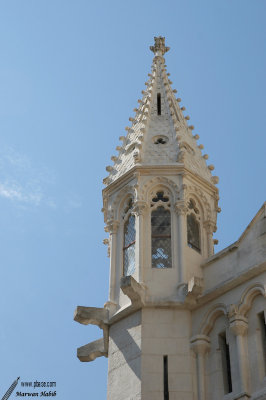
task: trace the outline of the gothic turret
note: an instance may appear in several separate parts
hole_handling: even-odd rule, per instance
[[[108,357],[108,400],[221,400],[226,398],[244,400],[266,399],[266,331],[265,327],[266,269],[265,255],[266,241],[266,203],[262,207],[238,240],[227,248],[214,255],[213,248],[218,208],[218,178],[212,175],[213,166],[205,164],[208,156],[202,153],[203,145],[197,145],[198,134],[192,135],[193,126],[188,125],[189,117],[184,115],[185,107],[180,107],[167,72],[164,57],[169,48],[165,46],[165,38],[157,37],[151,49],[154,54],[151,72],[134,117],[129,118],[131,123],[117,148],[118,154],[112,157],[113,165],[106,168],[109,174],[104,180],[106,187],[103,191],[103,210],[108,238],[104,239],[110,258],[110,281],[109,298],[103,308],[87,307],[77,307],[74,319],[81,324],[96,324],[103,332],[102,338],[79,348],[77,354],[81,361],[91,361],[100,356]]]
[[[178,91],[172,89],[164,58],[165,53],[169,50],[163,37],[156,37],[154,46],[149,47],[154,54],[151,71],[134,116],[129,118],[131,125],[126,127],[127,135],[120,137],[121,145],[117,147],[118,154],[111,157],[113,164],[105,169],[110,173],[104,180],[106,187],[103,191],[103,208],[106,231],[110,236],[103,241],[107,244],[110,258],[110,281],[109,298],[103,308],[77,307],[74,319],[83,324],[97,324],[103,331],[103,338],[77,349],[80,361],[91,361],[100,356],[108,356],[108,400],[114,400],[162,398],[162,393],[168,394],[168,375],[176,378],[176,368],[182,364],[186,369],[185,382],[177,389],[172,388],[172,393],[186,392],[187,398],[192,400],[193,396],[191,361],[191,354],[189,342],[191,331],[191,310],[204,288],[202,263],[213,254],[213,233],[216,229],[216,218],[218,210],[218,178],[212,175],[213,166],[205,164],[208,156],[202,154],[203,145],[197,145],[198,135],[191,135],[194,127],[188,124],[189,117],[184,115],[185,107],[179,107],[181,99],[175,97]]]
[[[184,116],[185,107],[179,107],[181,99],[174,97],[177,91],[172,89],[169,74],[166,70],[164,55],[169,49],[165,44],[165,38],[156,37],[154,46],[150,47],[154,55],[152,66],[142,99],[138,100],[139,106],[135,110],[135,116],[130,118],[131,126],[126,128],[127,135],[120,137],[122,144],[117,147],[118,155],[113,157],[113,165],[106,168],[110,175],[103,180],[106,185],[103,194],[106,229],[110,234],[109,241],[111,262],[110,283],[110,297],[108,305],[111,313],[115,312],[126,305],[129,300],[120,287],[120,279],[124,276],[131,276],[146,287],[145,300],[176,301],[178,294],[177,288],[188,284],[189,280],[202,277],[200,265],[204,259],[213,254],[213,233],[216,229],[216,220],[218,197],[218,191],[215,185],[218,181],[217,177],[212,175],[213,165],[206,165],[207,155],[202,153],[203,145],[197,145],[198,135],[192,135],[193,126],[188,124],[189,116]]]

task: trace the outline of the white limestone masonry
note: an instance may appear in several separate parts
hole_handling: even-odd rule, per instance
[[[215,255],[214,244],[218,242],[213,238],[216,228],[219,195],[217,187],[218,177],[213,175],[214,166],[206,163],[208,155],[203,153],[203,144],[197,144],[200,135],[192,133],[194,126],[187,124],[190,118],[185,114],[167,73],[164,56],[168,50],[163,37],[157,37],[151,49],[154,54],[151,71],[134,116],[129,118],[130,126],[126,128],[126,135],[120,137],[121,145],[117,147],[118,154],[111,157],[113,164],[107,167],[108,175],[104,180],[103,201],[103,210],[108,236],[105,240],[110,258],[110,280],[108,300],[102,308],[77,306],[74,319],[81,324],[96,324],[102,331],[102,338],[79,348],[77,355],[81,361],[87,362],[101,356],[108,357],[108,400],[261,400],[266,398],[266,202],[237,241]]]

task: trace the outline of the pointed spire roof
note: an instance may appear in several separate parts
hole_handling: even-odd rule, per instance
[[[206,162],[208,155],[202,153],[203,145],[197,145],[197,140],[200,136],[192,134],[194,127],[188,124],[189,116],[184,116],[185,107],[180,107],[181,98],[176,98],[177,90],[171,88],[172,83],[167,72],[165,62],[164,55],[170,48],[165,46],[165,37],[154,37],[155,44],[149,48],[154,54],[151,71],[148,75],[149,79],[145,82],[146,88],[142,92],[142,98],[138,100],[138,108],[134,108],[135,116],[130,118],[131,126],[126,127],[127,135],[120,137],[121,145],[116,148],[118,155],[111,157],[113,165],[105,168],[110,173],[108,177],[104,179],[104,183],[108,185],[115,181],[136,166],[183,165],[184,167],[212,184],[218,183],[218,177],[212,176],[211,171],[215,168],[211,165],[207,166]]]

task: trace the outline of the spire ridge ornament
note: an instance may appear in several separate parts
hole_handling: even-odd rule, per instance
[[[154,37],[154,46],[150,46],[150,50],[156,55],[154,56],[163,56],[166,52],[170,50],[170,47],[166,47],[165,44],[165,37],[160,36],[158,37]]]

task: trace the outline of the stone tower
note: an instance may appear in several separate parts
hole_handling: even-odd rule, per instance
[[[103,308],[77,307],[74,319],[83,324],[97,324],[103,331],[103,338],[77,349],[80,361],[91,361],[100,356],[108,356],[108,400],[175,400],[218,399],[223,397],[207,395],[206,382],[209,378],[204,356],[210,351],[210,338],[207,331],[203,334],[197,314],[204,313],[204,304],[209,301],[204,291],[210,284],[209,292],[219,283],[209,274],[209,281],[205,279],[204,265],[214,259],[213,248],[218,208],[218,177],[212,175],[213,165],[207,165],[208,154],[202,154],[203,144],[197,145],[198,135],[192,133],[194,126],[188,125],[189,117],[184,115],[185,107],[179,107],[181,99],[176,97],[177,91],[173,89],[166,68],[164,56],[169,49],[163,37],[156,37],[154,46],[149,47],[154,54],[151,71],[134,116],[129,119],[131,123],[126,129],[128,135],[120,137],[121,145],[116,148],[118,155],[112,157],[113,165],[106,168],[109,174],[104,180],[106,187],[103,191],[103,212],[109,238],[105,240],[110,256],[110,275],[109,298]],[[230,388],[227,383],[220,392],[224,395]]]

